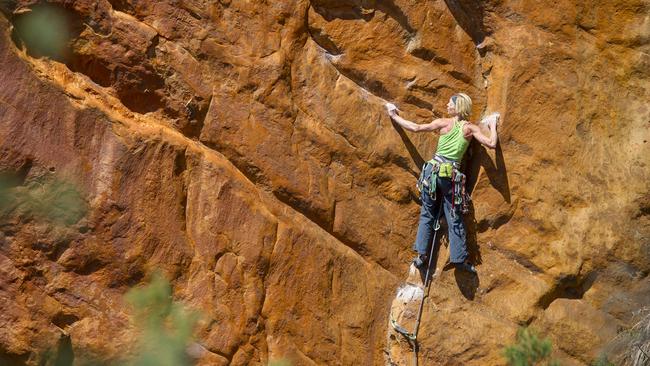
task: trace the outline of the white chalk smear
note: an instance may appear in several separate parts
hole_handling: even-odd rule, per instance
[[[423,291],[421,287],[410,284],[405,284],[400,287],[397,292],[396,298],[401,301],[408,302],[414,301],[422,299],[423,295]]]
[[[500,114],[499,112],[496,112],[492,113],[483,118],[480,122],[480,124],[487,125],[492,122],[493,122],[498,124],[500,120]]]

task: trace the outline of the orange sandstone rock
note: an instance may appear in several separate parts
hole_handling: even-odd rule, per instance
[[[285,358],[296,364],[367,365],[411,363],[408,344],[392,335],[388,321],[396,291],[407,273],[419,210],[415,180],[422,164],[435,150],[436,136],[406,133],[391,123],[382,104],[396,102],[405,117],[421,123],[443,114],[448,97],[458,90],[468,93],[474,100],[473,121],[488,112],[501,111],[500,144],[494,152],[473,145],[464,164],[473,198],[472,212],[466,217],[472,260],[478,265],[477,279],[452,271],[439,271],[426,299],[420,334],[420,364],[503,365],[501,351],[521,325],[533,325],[552,338],[557,356],[568,364],[588,364],[619,330],[631,326],[633,311],[649,306],[650,236],[648,186],[648,53],[647,4],[641,1],[534,2],[498,1],[367,1],[292,0],[272,1],[49,1],[66,18],[70,39],[58,57],[41,57],[18,25],[39,7],[27,0],[0,4],[0,170],[16,176],[8,192],[27,192],[41,183],[60,178],[75,183],[88,206],[85,216],[62,228],[25,214],[18,206],[2,205],[0,224],[0,361],[21,364],[38,364],[45,349],[68,341],[77,358],[119,360],[131,354],[134,336],[123,294],[159,268],[172,280],[175,298],[204,313],[194,348],[199,364],[250,365]],[[437,263],[441,269],[447,257],[444,237]]]

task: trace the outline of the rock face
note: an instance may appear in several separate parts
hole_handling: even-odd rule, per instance
[[[500,144],[494,152],[472,144],[465,166],[474,203],[466,221],[471,252],[480,274],[471,278],[452,271],[438,272],[426,301],[420,335],[420,364],[503,365],[501,351],[521,325],[532,325],[554,339],[555,355],[567,365],[589,364],[615,335],[632,324],[634,312],[650,305],[650,203],[649,186],[650,4],[646,1],[479,1],[325,0],[239,1],[174,0],[26,1],[0,2],[0,170],[16,177],[7,189],[13,196],[57,179],[74,183],[82,195],[88,211],[61,226],[24,214],[19,206],[3,204],[0,231],[0,360],[9,364],[38,364],[43,350],[67,338],[78,361],[97,357],[117,361],[131,350],[132,338],[123,294],[158,267],[172,280],[175,297],[205,314],[196,336],[205,351],[197,363],[215,365],[253,365],[284,358],[295,364],[360,365],[409,364],[408,344],[389,330],[391,303],[408,270],[419,210],[415,179],[435,148],[436,135],[407,133],[391,124],[382,104],[395,101],[405,117],[421,123],[442,115],[449,97],[458,90],[474,98],[474,121],[486,112],[501,111]],[[28,18],[41,12],[52,12],[65,21],[67,38],[57,54],[40,51],[25,28]],[[447,256],[444,237],[438,261],[441,268]]]

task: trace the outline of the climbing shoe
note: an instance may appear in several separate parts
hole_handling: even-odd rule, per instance
[[[414,258],[412,262],[416,268],[421,269],[425,268],[428,262],[428,259],[426,255],[424,254],[420,254]]]
[[[464,262],[458,263],[454,263],[455,267],[455,268],[466,271],[473,274],[477,274],[477,272],[474,266],[470,263],[466,261]]]
[[[456,263],[451,262],[447,261],[449,262],[446,262],[442,269],[443,271],[447,271],[453,268],[455,268]]]

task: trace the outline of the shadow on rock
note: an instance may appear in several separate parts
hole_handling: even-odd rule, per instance
[[[473,142],[468,152],[465,163],[467,179],[466,186],[467,192],[471,195],[476,185],[478,178],[480,168],[483,167],[488,177],[490,183],[502,196],[507,203],[511,203],[511,197],[506,167],[500,142],[497,145],[495,151],[495,163],[493,163],[485,148],[479,144]]]
[[[478,231],[478,225],[475,214],[474,206],[472,202],[470,202],[469,207],[469,211],[463,218],[465,223],[466,233],[466,239],[469,261],[475,265],[479,265],[483,263],[479,244],[478,243],[477,233]]]
[[[466,186],[467,193],[471,196],[476,186],[478,180],[480,168],[483,167],[489,180],[491,186],[495,188],[502,196],[505,202],[511,203],[510,191],[506,168],[502,150],[500,144],[497,144],[495,158],[496,165],[492,160],[484,147],[473,142],[462,165],[466,167],[465,172],[467,177]],[[473,202],[469,203],[469,212],[464,216],[467,238],[467,244],[469,255],[469,259],[473,264],[478,265],[482,263],[482,258],[477,236],[478,232],[485,230],[487,228],[480,228],[476,218]]]
[[[459,289],[465,298],[469,300],[474,300],[477,290],[479,286],[480,282],[478,275],[456,268],[454,271],[454,276]]]
[[[483,19],[484,17],[484,13],[483,2],[475,0],[445,0],[446,5],[457,22],[460,26],[472,39],[476,45],[481,44],[485,38],[486,32]]]
[[[391,119],[391,122],[401,138],[415,165],[420,168],[424,165],[425,161],[414,145],[406,134],[403,128],[399,126],[396,122]]]
[[[387,0],[380,1],[374,0],[318,0],[310,2],[316,12],[318,12],[326,21],[331,21],[335,19],[350,20],[363,20],[367,22],[374,18],[376,9],[380,11],[389,17],[394,19],[409,35],[413,35],[418,31],[410,25],[408,17],[395,2]]]

